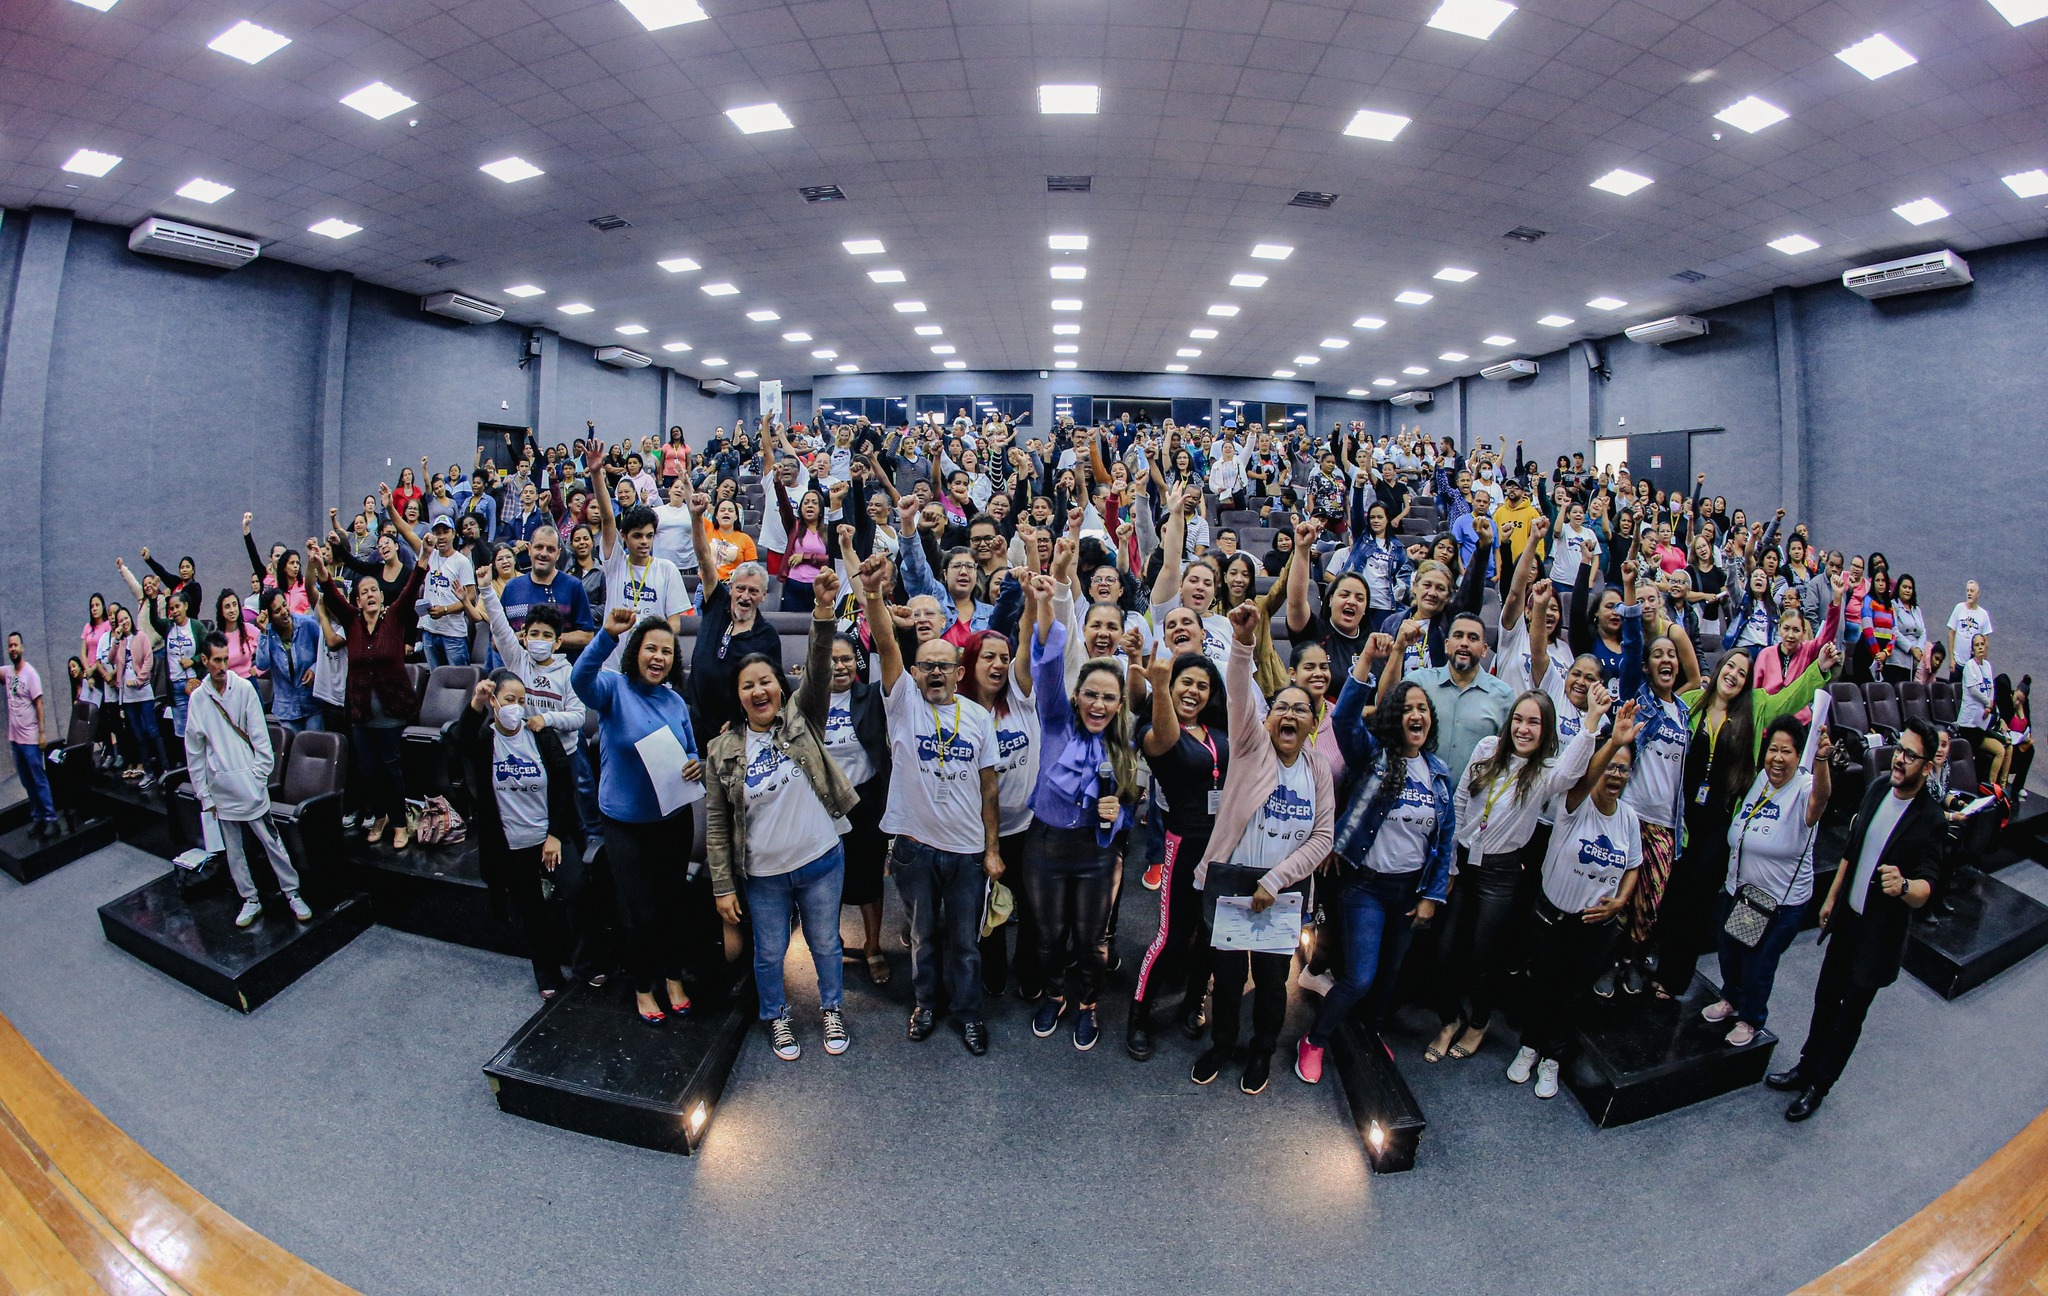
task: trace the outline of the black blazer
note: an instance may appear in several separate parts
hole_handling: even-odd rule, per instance
[[[456,722],[454,737],[459,766],[469,797],[469,830],[478,846],[480,871],[494,898],[501,902],[511,886],[527,884],[527,880],[506,876],[505,865],[508,849],[493,789],[492,774],[493,745],[485,716],[466,704]],[[534,735],[548,782],[549,833],[561,842],[564,858],[582,858],[581,822],[575,798],[575,777],[563,739],[558,730],[546,728]]]
[[[1837,948],[1829,957],[1851,957],[1853,983],[1865,989],[1889,985],[1899,977],[1913,910],[1903,899],[1885,895],[1873,872],[1864,901],[1864,913],[1855,913],[1849,896],[1871,819],[1881,799],[1892,794],[1888,777],[1874,777],[1852,824],[1841,866],[1846,871],[1842,893],[1831,916],[1830,931]],[[1945,819],[1938,805],[1923,786],[1893,829],[1879,860],[1879,866],[1893,865],[1909,880],[1919,879],[1934,885],[1947,836]]]

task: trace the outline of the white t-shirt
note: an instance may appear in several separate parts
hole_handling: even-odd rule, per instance
[[[1511,630],[1503,630],[1500,634],[1493,672],[1518,693],[1538,687],[1555,696],[1562,691],[1563,672],[1559,668],[1560,659],[1568,664],[1572,658],[1570,646],[1553,643],[1547,661],[1545,678],[1532,684],[1533,656],[1527,618],[1523,617]]]
[[[1959,728],[1989,729],[1992,725],[1995,682],[1994,669],[1988,660],[1981,663],[1973,659],[1963,661],[1961,691],[1956,722]]]
[[[1551,540],[1550,580],[1560,591],[1569,589],[1576,581],[1582,561],[1597,561],[1600,550],[1597,534],[1585,526],[1575,527],[1567,524]],[[1582,552],[1580,546],[1582,542],[1590,544],[1590,552]]]
[[[663,504],[652,509],[658,522],[652,555],[670,561],[681,571],[694,571],[697,564],[693,536],[693,517],[688,507]]]
[[[1657,703],[1656,711],[1643,714],[1641,722],[1650,727],[1649,737],[1638,739],[1634,772],[1623,797],[1645,821],[1665,827],[1675,827],[1672,821],[1690,735],[1682,718],[1681,704],[1675,700]]]
[[[469,558],[458,552],[452,552],[444,557],[436,553],[427,557],[428,572],[422,588],[422,597],[429,606],[459,605],[462,601],[459,591],[464,588],[473,588],[476,583],[474,568]],[[423,630],[439,635],[466,638],[471,630],[467,613],[459,609],[455,612],[441,616],[426,617],[421,623]]]
[[[314,666],[314,680],[311,692],[315,699],[332,706],[346,706],[346,689],[348,660],[346,646],[329,647],[322,631]]]
[[[188,669],[183,663],[187,660],[197,661],[195,628],[189,619],[183,626],[168,622],[162,646],[166,659],[169,679],[173,685],[203,675],[204,671],[196,667]]]
[[[1756,598],[1735,637],[1735,647],[1760,648],[1768,646],[1773,642],[1772,629],[1776,621],[1767,605],[1760,599]]]
[[[838,845],[839,837],[832,819],[802,769],[775,745],[770,735],[749,730],[746,735],[745,793],[748,831],[746,873],[752,877],[775,876],[792,872],[819,859]]]
[[[1955,632],[1955,643],[1954,656],[1966,660],[1969,656],[1971,639],[1978,634],[1990,635],[1994,633],[1993,620],[1988,608],[1981,606],[1972,610],[1965,601],[1956,604],[1946,624],[1949,629]]]
[[[534,734],[523,725],[508,737],[493,724],[489,725],[493,740],[493,787],[508,849],[519,850],[541,845],[549,834],[547,777]]]
[[[1227,667],[1230,646],[1235,632],[1227,617],[1212,613],[1200,617],[1203,630],[1203,651],[1221,671]],[[1176,592],[1165,600],[1152,604],[1153,632],[1157,636],[1167,614],[1182,605],[1181,596]]]
[[[1742,884],[1753,884],[1784,905],[1804,905],[1811,896],[1813,888],[1812,853],[1815,835],[1807,820],[1812,793],[1812,776],[1797,769],[1783,788],[1772,788],[1767,773],[1760,770],[1737,810],[1727,835],[1730,860],[1725,890],[1733,895]]]
[[[606,599],[604,613],[619,607],[633,607],[636,618],[657,617],[665,620],[672,615],[691,611],[691,603],[680,573],[670,560],[653,555],[645,565],[634,564],[622,542],[603,557]],[[616,670],[625,646],[622,638],[607,661],[605,668]]]
[[[1382,874],[1403,874],[1413,872],[1423,867],[1436,824],[1436,808],[1434,786],[1426,760],[1418,756],[1407,758],[1402,775],[1404,783],[1366,856],[1365,867]]]
[[[1577,914],[1617,894],[1625,874],[1642,863],[1639,815],[1623,798],[1612,815],[1601,814],[1594,797],[1588,796],[1575,811],[1562,811],[1543,865],[1542,882],[1545,899],[1564,913]]]
[[[1890,837],[1911,802],[1911,798],[1902,798],[1894,792],[1880,799],[1871,819],[1849,888],[1848,899],[1852,910],[1860,914],[1864,912],[1864,899]]]
[[[821,741],[827,755],[837,763],[849,783],[857,788],[874,776],[873,764],[859,740],[851,711],[851,690],[833,693],[829,700],[825,731]]]
[[[1039,780],[1039,758],[1041,742],[1041,724],[1033,701],[1022,693],[1013,674],[1007,682],[1007,713],[993,718],[998,749],[996,768],[998,781],[999,833],[1005,836],[1024,831],[1034,821],[1029,802]]]
[[[1268,873],[1305,844],[1312,831],[1315,807],[1313,774],[1308,760],[1299,754],[1292,765],[1280,764],[1278,782],[1247,827],[1229,858],[1232,864],[1258,870],[1261,874]]]
[[[787,544],[787,532],[782,522],[775,485],[772,480],[763,480],[764,492],[761,523],[757,540],[757,549],[763,555],[783,552]],[[786,491],[793,513],[799,507],[804,494],[812,486],[809,470],[800,465],[795,481]]]
[[[924,698],[908,669],[884,696],[891,748],[891,785],[880,827],[885,834],[900,834],[935,850],[980,856],[985,846],[979,771],[996,768],[998,746],[993,722],[986,709],[962,697],[940,709]]]

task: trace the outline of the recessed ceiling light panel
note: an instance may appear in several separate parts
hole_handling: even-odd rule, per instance
[[[1501,0],[1444,0],[1428,21],[1430,27],[1485,40],[1516,10],[1516,6]]]
[[[1179,348],[1175,353],[1177,357],[1186,358],[1194,358],[1199,357],[1202,353],[1201,349],[1197,348]]]
[[[1437,271],[1433,277],[1438,280],[1459,283],[1467,282],[1476,276],[1477,272],[1472,270],[1454,267],[1446,267]]]
[[[1717,119],[1752,134],[1788,118],[1789,114],[1782,109],[1756,96],[1749,96],[1714,114]]]
[[[1448,351],[1440,354],[1439,359],[1443,361],[1455,363],[1464,361],[1470,358],[1468,354],[1455,351]]]
[[[504,288],[505,294],[518,298],[529,298],[545,294],[545,290],[528,282]]]
[[[919,336],[939,336],[943,334],[942,326],[927,324],[914,327],[914,333]]]
[[[1229,282],[1231,287],[1254,288],[1262,287],[1267,281],[1268,277],[1260,274],[1240,273],[1233,275]]]
[[[699,286],[700,290],[707,295],[718,297],[724,297],[738,294],[740,290],[734,285],[728,282],[717,282]]]
[[[1099,113],[1100,104],[1100,87],[1096,85],[1068,84],[1041,84],[1038,88],[1038,99],[1041,113],[1050,115]]]
[[[696,260],[686,257],[676,257],[658,261],[657,266],[670,273],[680,273],[698,270],[702,267]]]
[[[1289,369],[1279,369],[1272,372],[1272,377],[1280,379],[1293,379],[1296,375],[1296,371]]]
[[[1795,233],[1770,241],[1768,246],[1784,254],[1795,255],[1814,250],[1821,246],[1818,242],[1802,234]]]
[[[925,313],[927,309],[925,302],[915,300],[895,301],[892,306],[898,313],[912,314]]]
[[[1652,179],[1618,167],[1591,182],[1589,186],[1621,196],[1628,196],[1653,183]]]
[[[887,284],[902,283],[906,281],[906,276],[904,272],[898,269],[882,269],[868,272],[868,277],[874,282],[880,284]]]
[[[592,313],[595,308],[585,303],[576,302],[562,305],[557,308],[560,313],[576,316]]]
[[[1629,304],[1624,300],[1604,295],[1593,298],[1586,303],[1588,307],[1604,311],[1611,311],[1623,307]]]
[[[851,255],[874,255],[884,253],[885,249],[882,241],[874,239],[856,239],[843,241],[841,246]]]
[[[479,166],[480,170],[506,183],[513,183],[545,174],[543,170],[515,155]]]
[[[1392,141],[1411,123],[1411,119],[1401,115],[1361,109],[1354,116],[1344,129],[1345,135],[1384,141]]]
[[[1947,217],[1951,213],[1941,204],[1929,196],[1894,207],[1894,212],[1910,223],[1917,226]]]
[[[621,0],[622,6],[651,33],[684,24],[705,20],[708,16],[697,0]]]
[[[662,349],[667,352],[674,353],[689,352],[692,348],[691,344],[681,340],[668,342],[662,345]]]
[[[2001,180],[2016,196],[2023,198],[2038,197],[2048,193],[2048,172],[2040,168],[2005,176]],[[2043,0],[2044,5],[2048,5],[2048,0]]]
[[[1051,300],[1050,309],[1062,312],[1075,312],[1084,309],[1084,302],[1080,299],[1063,298]]]
[[[1214,317],[1234,317],[1239,313],[1240,307],[1230,304],[1212,304],[1207,309],[1207,315]]]
[[[1918,62],[1917,58],[1883,34],[1879,33],[1838,52],[1836,57],[1869,79],[1874,81]]]
[[[812,335],[806,332],[794,331],[782,333],[782,338],[787,342],[796,343],[813,341]]]
[[[336,240],[346,238],[360,231],[362,227],[337,218],[328,218],[308,227],[308,231]]]
[[[1089,248],[1089,236],[1085,234],[1054,234],[1048,236],[1048,245],[1051,250],[1061,250],[1084,251]]]
[[[80,147],[62,165],[61,169],[67,172],[94,177],[103,177],[124,160],[119,156]]]
[[[1051,331],[1054,335],[1063,336],[1072,336],[1079,335],[1082,330],[1078,323],[1056,323],[1051,326]]]
[[[1319,345],[1323,348],[1335,350],[1347,348],[1351,344],[1349,339],[1338,337],[1331,337],[1321,340]]]
[[[1254,246],[1250,254],[1253,258],[1283,261],[1289,258],[1295,249],[1290,245],[1267,243],[1261,243]]]
[[[280,34],[247,21],[240,21],[208,43],[208,48],[254,65],[291,43],[291,39]]]
[[[1513,345],[1517,340],[1510,336],[1495,334],[1482,339],[1483,344],[1492,347],[1503,347]]]
[[[634,336],[643,335],[649,331],[646,327],[638,324],[625,324],[617,327],[615,331],[623,335]]]
[[[417,101],[385,83],[378,81],[365,86],[342,98],[340,102],[375,120],[382,120],[396,113],[415,106]]]
[[[1409,366],[1403,369],[1404,374],[1415,376],[1426,375],[1429,371],[1428,367],[1421,366]]]
[[[1367,315],[1355,319],[1351,325],[1355,328],[1366,330],[1376,330],[1385,327],[1387,321],[1383,318]]]
[[[1566,326],[1575,322],[1573,318],[1553,313],[1540,318],[1537,322],[1546,327],[1558,328]]]
[[[212,204],[236,191],[231,187],[201,178],[194,178],[176,191],[178,196],[197,201]]]
[[[769,309],[760,309],[746,313],[749,319],[756,322],[773,322],[781,318],[777,312]]]
[[[1415,290],[1408,290],[1396,295],[1394,300],[1398,303],[1411,306],[1425,304],[1434,299],[1432,294]]]
[[[791,129],[794,124],[778,103],[769,103],[738,107],[725,110],[725,114],[743,134],[752,134]]]

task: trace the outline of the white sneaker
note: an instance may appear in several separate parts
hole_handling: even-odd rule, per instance
[[[1726,1020],[1733,1015],[1734,1011],[1732,1004],[1725,1000],[1720,1000],[1700,1010],[1704,1020],[1710,1023],[1719,1023]]]
[[[234,921],[236,927],[245,929],[251,926],[260,916],[262,912],[262,906],[259,899],[250,899],[244,901]]]
[[[801,1045],[796,1036],[790,1016],[786,1012],[780,1017],[769,1021],[768,1030],[774,1055],[781,1060],[794,1061],[801,1057]]]
[[[1334,987],[1334,977],[1328,973],[1313,974],[1305,972],[1297,978],[1297,984],[1302,989],[1320,996],[1327,996]]]
[[[1531,1047],[1521,1047],[1506,1072],[1507,1079],[1512,1083],[1519,1085],[1528,1082],[1539,1059],[1537,1052]]]
[[[1555,1097],[1559,1090],[1559,1063],[1554,1059],[1545,1058],[1538,1064],[1536,1085],[1534,1091],[1537,1098],[1547,1100]]]
[[[289,894],[287,898],[291,912],[296,920],[303,922],[310,921],[313,915],[313,911],[297,892]]]

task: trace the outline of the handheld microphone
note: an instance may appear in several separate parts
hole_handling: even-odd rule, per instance
[[[1098,799],[1116,796],[1116,781],[1114,768],[1112,762],[1106,758],[1099,763],[1097,771],[1098,785]]]

